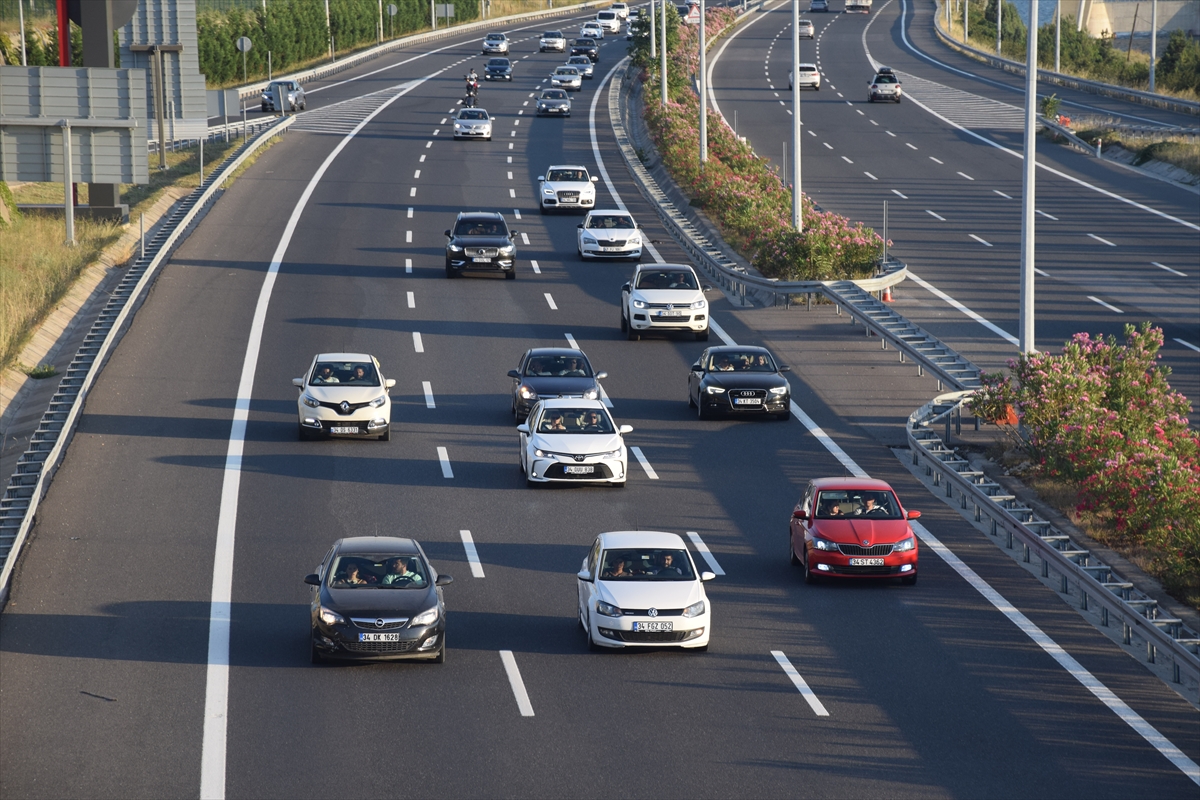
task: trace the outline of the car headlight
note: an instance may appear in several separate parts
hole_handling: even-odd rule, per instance
[[[621,450],[617,449],[611,451],[599,454],[599,457],[603,459],[616,459],[620,458],[621,454]]]
[[[307,393],[304,393],[301,398],[303,404],[311,408],[320,408],[320,402]]]
[[[704,309],[707,304],[706,300],[700,299],[690,304],[689,308],[694,309]]]
[[[706,606],[704,601],[699,601],[685,608],[682,613],[682,616],[690,618],[699,616],[705,613]]]
[[[439,607],[435,606],[414,616],[410,621],[409,627],[418,627],[433,624],[438,619],[439,611]]]
[[[370,402],[370,406],[376,408],[382,407],[387,401],[387,394],[379,396]]]
[[[554,196],[555,192],[553,188],[543,187],[543,194],[549,196]]]
[[[584,244],[596,245],[597,241],[594,237],[590,235],[585,233],[582,238]]]
[[[818,537],[814,537],[813,542],[814,542],[814,546],[817,550],[826,551],[838,551],[838,545],[831,541]]]
[[[774,387],[769,389],[769,393],[775,395],[782,395],[788,392],[788,387],[784,386],[785,387]]]
[[[623,615],[621,609],[613,605],[603,601],[597,601],[596,608],[597,612],[602,615],[612,617],[619,617]]]
[[[645,301],[636,298],[631,301],[632,306],[635,308],[642,309],[646,308],[646,304]]]
[[[463,247],[454,244],[450,244],[448,248],[450,252],[459,253],[463,252]]]
[[[504,246],[499,249],[499,255],[512,256],[515,252],[515,245],[510,245]]]
[[[634,234],[627,240],[627,244],[631,246],[641,246],[642,242],[640,235]]]
[[[710,395],[720,394],[725,393],[726,390],[722,387],[718,386],[707,386],[706,389],[706,393]]]
[[[528,386],[524,385],[519,387],[518,392],[522,399],[527,400],[535,400],[538,396],[535,390]]]
[[[893,545],[893,552],[901,552],[912,551],[915,547],[915,541],[913,537],[909,537]]]
[[[594,400],[598,399],[599,393],[598,389],[593,388],[586,390],[583,394],[584,399]]]
[[[327,625],[342,625],[346,624],[344,618],[336,612],[321,605],[319,616],[320,620]]]
[[[542,458],[547,457],[553,455],[546,451],[539,449],[535,449],[534,453],[536,457]]]

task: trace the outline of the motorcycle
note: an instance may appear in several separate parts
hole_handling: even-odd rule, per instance
[[[464,107],[471,108],[476,107],[479,85],[478,79],[468,75],[464,77],[466,84],[466,91],[463,103]]]

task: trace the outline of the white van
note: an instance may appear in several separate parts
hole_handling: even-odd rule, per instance
[[[602,10],[597,13],[596,17],[596,21],[606,32],[615,33],[619,33],[620,29],[621,21],[616,12],[611,10]]]

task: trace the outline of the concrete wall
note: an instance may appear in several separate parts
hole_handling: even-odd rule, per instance
[[[1151,22],[1152,0],[1063,0],[1063,14],[1073,13],[1093,37],[1106,33],[1128,36],[1133,27],[1135,12],[1137,16],[1136,33],[1149,36]],[[1200,3],[1196,0],[1158,0],[1158,29],[1161,36],[1179,28],[1195,36],[1200,36]]]

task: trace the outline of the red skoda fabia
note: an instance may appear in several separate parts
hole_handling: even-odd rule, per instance
[[[909,586],[917,581],[918,541],[908,521],[919,518],[920,511],[906,511],[890,486],[879,479],[821,478],[809,483],[790,520],[789,551],[791,564],[804,567],[805,583],[814,583],[822,577],[857,578],[896,577]]]

